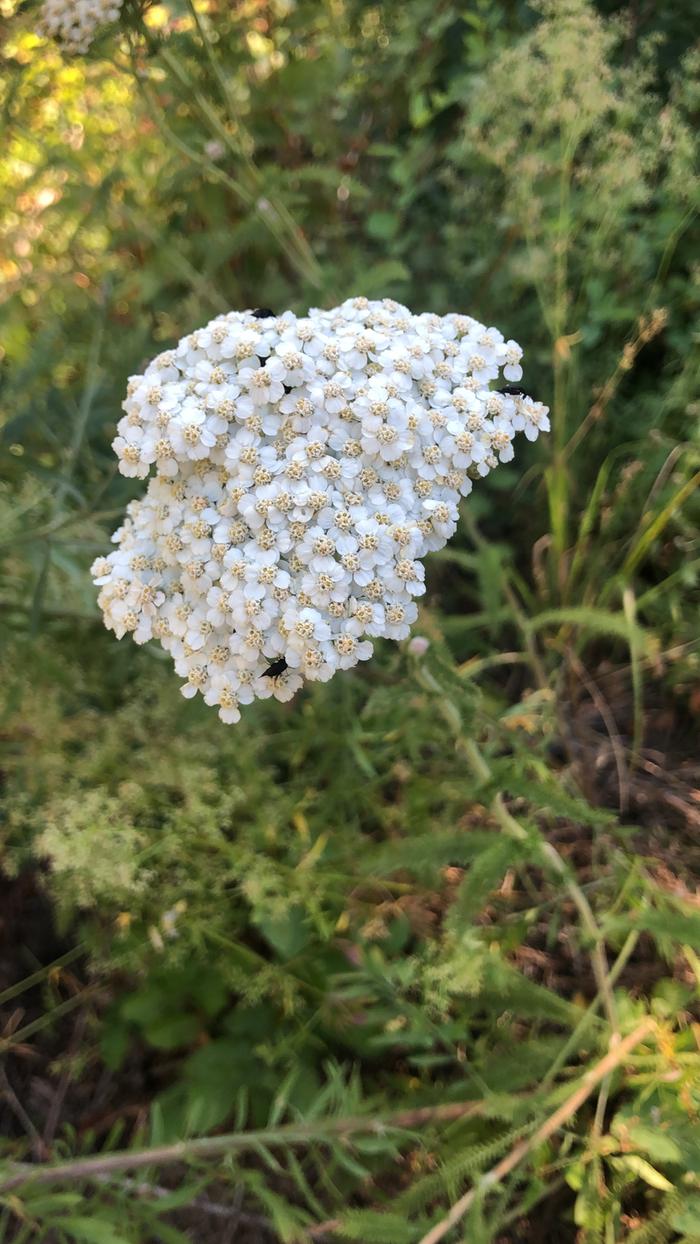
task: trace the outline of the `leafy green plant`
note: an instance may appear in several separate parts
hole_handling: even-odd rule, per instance
[[[19,970],[0,996],[3,1122],[0,1239],[115,1243],[200,1237],[206,1223],[282,1240],[538,1242],[548,1213],[555,1236],[588,1244],[690,1244],[699,1235],[697,1142],[700,931],[696,899],[697,561],[697,60],[669,10],[609,18],[606,4],[408,4],[126,5],[126,25],[78,62],[33,39],[33,9],[4,2],[3,21],[0,400],[3,705],[0,717],[3,885],[42,895],[38,930],[17,928]],[[127,378],[159,346],[232,305],[306,306],[360,292],[501,321],[528,347],[531,388],[553,398],[556,457],[534,456],[522,483],[505,467],[466,505],[459,539],[431,560],[422,656],[386,643],[367,667],[315,688],[290,706],[253,705],[243,729],[227,730],[181,698],[156,653],[120,647],[100,628],[86,571],[128,499],[128,485],[112,475],[109,445]]]

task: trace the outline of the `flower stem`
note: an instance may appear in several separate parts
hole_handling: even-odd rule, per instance
[[[261,1146],[291,1148],[356,1135],[380,1136],[412,1129],[435,1122],[442,1123],[482,1114],[485,1102],[470,1100],[465,1102],[445,1103],[403,1111],[383,1118],[371,1115],[321,1119],[240,1132],[188,1139],[170,1144],[75,1158],[59,1164],[34,1165],[27,1163],[11,1165],[0,1182],[0,1194],[27,1183],[32,1185],[101,1179],[119,1172],[219,1156],[230,1153],[247,1151]]]

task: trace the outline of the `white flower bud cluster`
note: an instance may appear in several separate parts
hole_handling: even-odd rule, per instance
[[[54,39],[70,52],[84,54],[94,39],[99,28],[119,18],[123,0],[44,0],[39,22],[38,32],[42,37]]]
[[[118,549],[92,566],[106,623],[120,637],[129,632],[139,644],[155,636],[173,657],[186,697],[200,692],[225,722],[239,721],[240,707],[258,697],[290,698],[305,680],[323,680],[372,656],[371,637],[405,638],[418,613],[414,598],[424,592],[423,556],[442,547],[457,528],[459,498],[470,493],[472,482],[513,457],[512,440],[519,429],[531,440],[549,427],[546,408],[521,395],[503,395],[488,388],[501,371],[513,382],[521,377],[520,346],[466,315],[413,315],[396,301],[355,298],[330,311],[312,309],[307,316],[236,311],[219,317],[155,359],[142,376],[132,377],[114,445],[122,474],[145,478],[156,468],[143,497],[129,504],[125,525],[112,537]]]

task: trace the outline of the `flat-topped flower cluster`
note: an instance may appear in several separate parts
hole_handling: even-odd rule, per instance
[[[219,317],[152,361],[144,375],[131,378],[114,446],[122,474],[145,478],[154,470],[144,496],[129,505],[124,525],[113,537],[117,550],[93,564],[106,626],[141,643],[155,636],[173,657],[186,697],[200,692],[225,722],[239,721],[240,707],[259,697],[290,698],[307,680],[323,680],[372,656],[372,637],[405,638],[418,613],[414,598],[424,593],[424,555],[443,546],[456,529],[459,499],[471,492],[472,482],[513,457],[514,433],[522,430],[530,441],[549,426],[546,407],[524,396],[500,394],[489,387],[502,371],[507,381],[521,380],[521,347],[466,315],[414,315],[394,301],[354,298],[329,311],[313,309],[304,317],[237,311]]]
[[[118,19],[121,9],[123,0],[44,0],[39,19],[38,33],[43,37],[54,39],[68,51],[81,54],[85,53],[94,39],[100,27]]]

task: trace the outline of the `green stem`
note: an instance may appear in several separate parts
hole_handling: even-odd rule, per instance
[[[553,460],[551,468],[546,474],[553,541],[560,582],[554,586],[561,592],[564,587],[564,564],[563,557],[567,543],[568,517],[568,471],[565,454],[567,413],[568,367],[568,343],[566,339],[566,325],[568,310],[568,266],[571,177],[571,153],[562,134],[560,158],[558,230],[555,242],[554,301],[552,356],[554,390],[552,408]]]
[[[27,1040],[27,1038],[42,1030],[58,1019],[64,1016],[85,1002],[89,992],[96,992],[84,990],[83,992],[72,996],[32,1022],[17,1030],[9,1037],[0,1039],[0,1053],[18,1045]]]
[[[551,1086],[572,1053],[583,1039],[587,1031],[596,1019],[596,1013],[604,1002],[603,994],[599,989],[590,1004],[584,1012],[580,1021],[567,1040],[546,1074],[541,1087],[546,1092]],[[631,931],[608,974],[608,986],[612,989],[622,973],[637,944],[640,934],[636,931]]]
[[[323,285],[322,271],[300,227],[284,204],[274,198],[266,188],[263,176],[246,148],[250,145],[240,119],[235,115],[228,87],[219,67],[209,34],[194,5],[189,6],[198,33],[224,101],[230,123],[244,140],[236,141],[208,99],[197,89],[185,65],[169,46],[155,43],[148,29],[142,24],[141,32],[151,52],[157,54],[172,76],[186,92],[188,101],[196,107],[199,116],[214,138],[222,142],[243,168],[248,186],[234,182],[211,162],[207,161],[174,134],[169,126],[153,117],[161,131],[178,149],[203,167],[207,167],[210,176],[218,174],[218,180],[227,181],[247,205],[254,208],[267,229],[272,233],[297,271],[317,289]],[[143,83],[144,73],[135,63],[132,52],[132,71],[138,82]],[[158,110],[158,105],[151,102],[151,114]]]
[[[288,257],[296,270],[314,285],[320,284],[320,273],[311,273],[308,269],[306,256],[290,251],[287,234],[276,218],[274,210],[264,209],[260,204],[268,202],[253,189],[249,189],[240,181],[233,178],[204,154],[192,147],[179,137],[166,122],[151,88],[139,71],[134,69],[135,80],[152,120],[167,142],[190,161],[204,170],[209,178],[224,185],[233,192],[248,209],[255,211]]]
[[[122,1171],[189,1161],[265,1147],[291,1148],[361,1134],[381,1137],[393,1133],[409,1132],[420,1126],[449,1121],[483,1113],[484,1103],[477,1100],[457,1103],[445,1103],[408,1110],[382,1118],[373,1115],[325,1119],[207,1137],[195,1138],[164,1145],[78,1158],[54,1165],[14,1164],[0,1183],[0,1195],[20,1186],[103,1178]]]
[[[51,963],[42,967],[27,977],[9,987],[0,994],[0,1006],[4,1006],[9,1001],[38,984],[42,983],[51,973],[68,966],[86,952],[86,943],[81,943]]]

